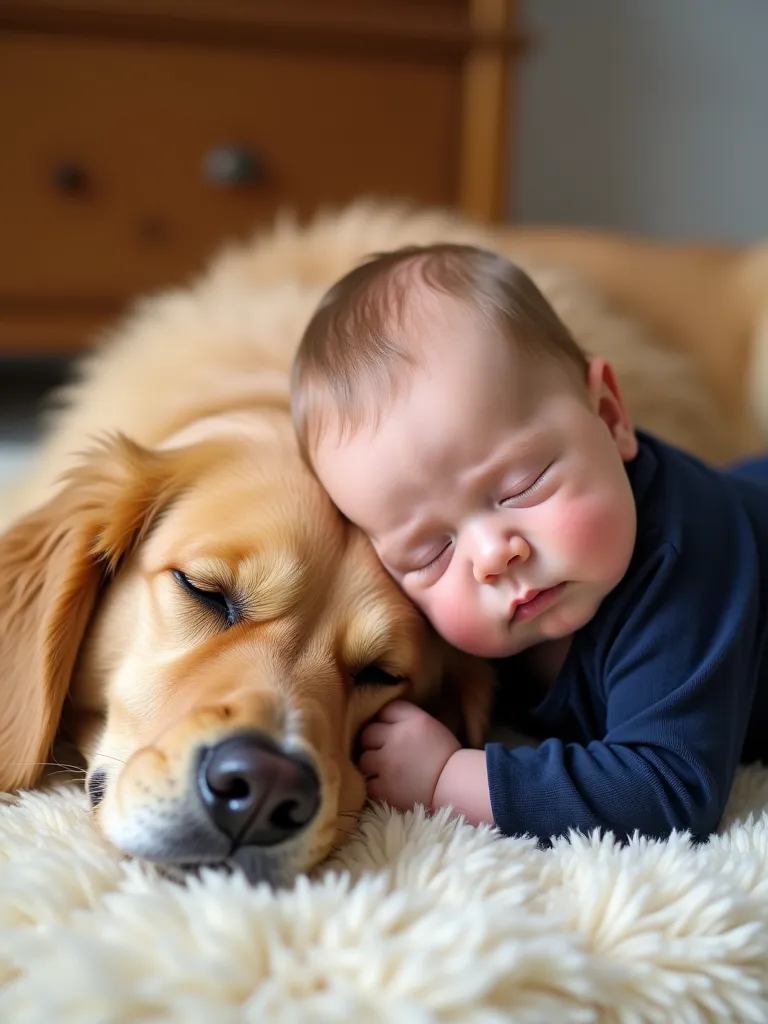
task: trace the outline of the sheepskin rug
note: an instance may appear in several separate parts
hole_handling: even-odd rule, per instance
[[[401,816],[377,804],[365,811],[358,834],[336,859],[286,892],[248,886],[239,876],[203,875],[181,886],[132,861],[117,861],[92,828],[82,791],[71,782],[0,803],[0,1022],[95,1023],[143,1021],[194,1024],[337,1022],[402,1024],[528,1022],[641,1022],[768,1021],[768,769],[747,768],[738,777],[721,834],[699,847],[680,834],[665,842],[634,841],[623,848],[607,837],[573,835],[545,851],[527,838],[506,839],[440,815],[430,819],[419,809]]]

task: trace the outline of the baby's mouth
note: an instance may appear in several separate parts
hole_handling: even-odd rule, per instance
[[[510,611],[510,621],[519,620],[525,620],[535,617],[557,600],[566,583],[561,583],[551,587],[542,589],[533,589],[525,592],[522,596],[512,603]]]

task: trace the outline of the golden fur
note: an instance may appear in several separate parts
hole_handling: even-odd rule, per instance
[[[364,783],[353,763],[355,738],[362,725],[391,698],[403,693],[433,708],[475,745],[482,739],[490,693],[489,669],[441,644],[380,567],[366,540],[340,518],[299,457],[288,414],[286,373],[302,330],[323,289],[364,255],[410,243],[465,241],[497,247],[522,260],[584,346],[613,360],[637,422],[716,461],[746,450],[742,431],[723,417],[689,359],[668,351],[638,324],[617,316],[583,284],[531,262],[506,239],[445,214],[359,204],[339,214],[322,216],[304,230],[287,221],[252,242],[223,252],[192,286],[143,301],[86,360],[53,420],[32,472],[5,499],[0,538],[0,790],[35,784],[58,731],[72,740],[87,762],[97,824],[120,852],[172,864],[237,863],[254,880],[286,881],[325,857],[352,827],[365,799]],[[319,785],[318,810],[304,828],[272,846],[230,841],[213,821],[200,796],[201,757],[242,735],[264,739],[280,755],[311,765]]]

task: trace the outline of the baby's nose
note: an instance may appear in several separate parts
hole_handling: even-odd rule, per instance
[[[522,537],[515,535],[486,538],[483,543],[479,543],[473,559],[473,574],[478,583],[487,583],[504,574],[512,562],[520,560],[525,562],[530,554],[530,548]]]

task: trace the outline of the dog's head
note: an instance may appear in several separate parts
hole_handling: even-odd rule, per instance
[[[162,451],[144,449],[122,438],[111,439],[85,457],[49,504],[19,521],[0,540],[0,790],[34,784],[60,727],[84,754],[88,767],[87,787],[100,830],[121,852],[171,865],[238,864],[251,879],[285,882],[324,858],[352,829],[365,798],[365,784],[354,764],[355,739],[364,723],[396,695],[450,711],[470,744],[480,743],[490,688],[487,668],[443,646],[384,572],[364,537],[341,518],[278,426],[269,438],[234,434]]]

